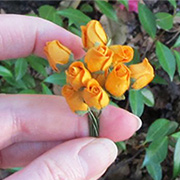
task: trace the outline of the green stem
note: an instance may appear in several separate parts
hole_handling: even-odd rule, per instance
[[[99,136],[99,116],[97,115],[93,112],[91,111],[93,110],[89,110],[88,114],[89,126],[89,130],[90,136],[97,137]]]

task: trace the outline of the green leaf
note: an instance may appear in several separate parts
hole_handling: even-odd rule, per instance
[[[93,7],[89,4],[85,3],[80,7],[80,11],[85,12],[93,12]]]
[[[1,61],[1,64],[7,68],[8,69],[9,69],[13,66],[16,61],[16,59],[11,59],[9,60]]]
[[[168,30],[172,28],[173,24],[173,16],[171,14],[163,12],[160,12],[155,14],[156,20],[156,24],[161,28],[165,30]]]
[[[26,74],[28,65],[26,59],[22,58],[20,58],[16,61],[15,66],[15,70],[16,80],[19,80],[20,79]]]
[[[7,77],[13,77],[13,76],[10,70],[5,67],[0,65],[0,76]]]
[[[20,80],[17,81],[13,78],[15,77],[4,77],[5,81],[11,85],[19,89],[27,89],[27,87],[24,81],[20,79]]]
[[[133,113],[138,116],[141,116],[143,112],[144,108],[143,98],[141,92],[139,90],[135,90],[131,89],[129,92],[129,96],[130,106]]]
[[[29,59],[30,59],[30,58],[39,63],[43,65],[44,66],[48,66],[49,64],[49,63],[46,59],[33,55],[30,56],[26,58]]]
[[[119,107],[116,103],[110,100],[109,104],[116,107]]]
[[[173,172],[173,176],[174,178],[178,176],[179,174],[180,176],[180,138],[178,138],[175,148],[174,155],[174,161]]]
[[[126,150],[126,146],[125,142],[121,141],[115,143],[118,149],[122,150]]]
[[[18,92],[17,88],[13,86],[13,88],[11,85],[10,87],[8,83],[6,86],[1,87],[0,92],[3,93],[10,94],[14,94],[18,93]]]
[[[21,170],[23,168],[19,167],[14,167],[16,168],[10,168],[6,170],[10,172],[13,173],[14,173]]]
[[[111,19],[115,21],[119,21],[118,20],[115,9],[114,9],[112,5],[107,2],[103,0],[95,0],[96,5],[97,5],[101,12]]]
[[[62,86],[64,86],[66,83],[66,76],[64,72],[60,73],[53,74],[48,77],[43,81],[45,82],[55,84]]]
[[[75,27],[72,25],[73,26],[69,26],[68,29],[68,30],[77,35],[80,37],[81,37],[81,32],[79,28]]]
[[[168,135],[172,133],[177,129],[178,125],[179,124],[174,121],[170,121],[166,119],[160,118],[162,119],[158,119],[154,122],[152,124],[149,128],[148,131],[146,138],[146,142],[150,142],[155,140],[159,138],[159,137],[163,137]]]
[[[121,95],[120,97],[113,96],[111,93],[110,96],[114,99],[119,101],[124,100],[125,100],[125,95]]]
[[[155,106],[154,105],[154,97],[152,93],[149,89],[145,88],[141,90],[141,95],[142,93],[144,103],[148,106],[151,107]]]
[[[52,91],[47,87],[49,86],[47,86],[43,83],[41,83],[42,89],[42,93],[45,94],[52,95],[53,94]]]
[[[161,43],[162,42],[157,41],[156,46],[156,54],[163,69],[167,72],[169,76],[171,81],[173,80],[174,75],[176,67],[176,63],[175,58],[172,52],[168,47]]]
[[[56,23],[58,25],[62,26],[63,23],[61,18],[56,14],[56,9],[54,7],[47,5],[43,5],[45,6],[41,6],[39,9],[39,13],[40,17],[41,17],[52,22]]]
[[[74,112],[80,116],[83,116],[89,112],[87,111],[76,111]]]
[[[36,85],[34,78],[29,74],[25,74],[25,76],[23,78],[24,83],[25,83],[28,88],[34,88]]]
[[[160,164],[154,163],[150,163],[150,164],[146,166],[148,173],[150,174],[153,179],[154,180],[161,180],[162,178],[162,169]]]
[[[140,63],[140,55],[137,49],[134,48],[134,55],[132,61],[131,61],[128,63],[125,64],[128,66],[132,64],[135,64]]]
[[[179,52],[174,50],[174,54],[176,59],[177,68],[179,76],[180,74],[180,53]]]
[[[177,7],[176,0],[168,0],[172,6],[176,9]]]
[[[156,35],[156,21],[155,16],[147,6],[141,3],[139,3],[138,6],[138,13],[139,19],[141,23],[141,24],[147,33],[154,39]]]
[[[15,86],[19,89],[28,89],[27,84],[26,86],[25,82],[21,79],[17,81],[15,81]]]
[[[32,68],[45,77],[47,77],[47,73],[43,64],[42,63],[42,59],[38,57],[32,57],[34,58],[31,57],[29,58],[27,58],[27,60]]]
[[[26,14],[26,16],[38,17],[38,15],[34,14]]]
[[[180,139],[180,131],[179,131],[175,133],[171,135],[171,136],[177,140],[179,137]]]
[[[53,15],[56,11],[57,10],[53,7],[48,5],[43,5],[45,6],[41,6],[38,10],[39,10],[39,13],[40,17],[41,17],[48,20],[51,19],[52,19]]]
[[[174,45],[173,46],[174,48],[179,47],[180,47],[180,35],[179,35]]]
[[[15,79],[12,77],[4,76],[4,80],[9,84],[13,86],[17,87],[17,85]]]
[[[37,92],[35,90],[31,89],[25,89],[27,90],[23,90],[18,93],[20,94],[37,94]]]
[[[54,14],[53,17],[53,19],[51,21],[56,24],[60,26],[63,26],[63,22],[61,18],[58,14]]]
[[[146,153],[145,158],[143,164],[143,166],[146,166],[152,163],[161,163],[165,159],[167,155],[168,145],[168,138],[166,135],[165,137],[156,139],[156,140],[152,142],[148,148],[146,149]]]
[[[56,13],[69,19],[69,21],[70,21],[79,28],[82,25],[86,25],[91,19],[83,13],[80,11],[76,9],[70,8],[66,8],[68,9],[64,9],[60,11],[57,11]]]
[[[128,0],[118,0],[119,2],[125,6],[127,10],[129,9]]]
[[[159,84],[167,85],[168,83],[168,82],[158,75],[156,74],[152,82],[152,83]]]
[[[176,13],[175,16],[176,17],[180,17],[180,11]]]

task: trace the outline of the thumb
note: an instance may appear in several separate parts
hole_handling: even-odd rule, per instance
[[[117,149],[113,142],[107,139],[103,138],[80,138],[82,139],[77,139],[66,142],[54,148],[38,158],[22,170],[7,178],[6,180],[16,180],[14,179],[22,180],[26,179],[27,180],[53,180],[57,179],[68,180],[95,180],[99,178],[104,172],[111,163],[115,160],[117,153]]]
[[[83,57],[84,53],[82,46],[82,42],[80,38],[59,26],[46,20],[40,18],[20,15],[12,15],[7,14],[3,15],[0,15],[0,52],[0,60],[10,59],[14,58],[25,57],[33,53],[41,57],[45,57],[43,50],[46,42],[54,40],[59,40],[63,45],[68,47],[73,53],[77,59]]]

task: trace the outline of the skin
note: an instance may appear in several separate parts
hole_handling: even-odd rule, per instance
[[[96,138],[88,137],[88,125],[87,116],[81,117],[71,112],[63,97],[43,95],[10,95],[0,94],[0,168],[20,167],[24,167],[22,170],[6,178],[6,180],[54,180],[58,179],[65,180],[94,180],[98,179],[115,159],[117,155],[117,149],[113,142],[127,139],[133,135],[136,130],[141,126],[141,121],[134,115],[122,109],[111,106],[108,106],[102,113],[100,121],[100,138]],[[0,15],[0,60],[4,60],[12,58],[26,57],[32,53],[45,58],[43,52],[43,48],[46,42],[57,39],[64,45],[71,49],[77,59],[83,56],[82,43],[80,38],[52,23],[39,18],[29,17],[17,15]]]

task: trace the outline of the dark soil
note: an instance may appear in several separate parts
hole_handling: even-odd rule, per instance
[[[58,7],[60,2],[61,2],[61,0],[53,1],[28,1],[30,0],[25,1],[19,0],[20,1],[15,1],[3,0],[5,1],[0,1],[0,8],[1,8],[8,14],[27,14],[31,12],[32,11],[36,14],[38,14],[38,10],[37,10],[40,6],[48,4],[49,5],[56,7]]]

